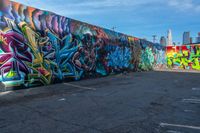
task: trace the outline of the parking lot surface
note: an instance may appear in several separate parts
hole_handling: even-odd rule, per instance
[[[130,73],[120,74],[102,78],[82,80],[75,82],[69,82],[42,87],[32,88],[25,90],[11,91],[0,93],[0,133],[200,133],[200,73],[184,72],[172,72],[150,72]]]

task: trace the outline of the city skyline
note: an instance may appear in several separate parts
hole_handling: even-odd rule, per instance
[[[167,41],[165,36],[162,36],[160,39],[160,43],[162,46],[166,46],[167,45]]]
[[[200,12],[200,1],[196,0],[166,0],[162,1],[158,0],[151,0],[147,1],[143,0],[139,1],[133,0],[100,0],[102,1],[94,0],[66,0],[56,0],[58,1],[50,0],[42,0],[44,1],[36,0],[13,0],[24,4],[36,7],[42,9],[47,10],[63,15],[67,17],[76,19],[78,20],[110,29],[116,26],[115,30],[124,33],[135,36],[141,38],[146,38],[152,42],[152,35],[158,35],[156,37],[167,36],[166,30],[172,29],[173,37],[173,42],[182,42],[182,35],[184,31],[191,31],[191,36],[196,37],[199,29],[200,29],[198,15]]]
[[[186,32],[184,32],[183,35],[183,40],[182,44],[190,44],[191,42],[190,38],[191,40],[190,33],[189,31]]]
[[[172,33],[171,29],[168,30],[167,41],[167,46],[173,46],[173,40]]]
[[[170,29],[166,32],[169,33],[165,36],[158,36],[156,35],[152,36],[154,41],[155,40],[157,41],[154,43],[159,43],[163,46],[165,46],[169,45],[170,42],[172,44],[173,45],[175,44],[177,46],[191,44],[200,43],[200,32],[196,33],[196,35],[195,36],[191,36],[191,32],[189,31],[184,31],[182,34],[182,41],[178,42],[174,42],[173,39],[173,35],[172,33],[174,32]],[[168,37],[168,36],[171,36],[169,37],[171,38],[169,43],[168,40],[169,42]],[[172,34],[170,35],[168,34]]]

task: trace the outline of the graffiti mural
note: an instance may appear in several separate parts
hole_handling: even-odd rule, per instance
[[[23,88],[35,86],[46,85],[59,82],[70,79],[75,80],[79,80],[82,78],[105,76],[115,73],[126,71],[153,70],[154,66],[158,66],[164,63],[163,58],[164,52],[155,45],[150,42],[106,29],[102,28],[78,21],[49,12],[26,6],[15,2],[11,2],[7,0],[0,0],[0,82],[6,87],[18,87]],[[198,68],[198,63],[192,66]]]
[[[197,45],[192,45],[176,46],[168,46],[166,51],[167,57],[167,64],[168,68],[179,69],[189,69],[200,70],[200,44],[195,44]]]
[[[145,71],[152,70],[155,68],[165,68],[166,64],[165,47],[162,46],[158,44],[154,44],[146,41],[142,41],[141,44],[142,49],[141,53],[141,57],[140,61],[139,66],[140,69]]]

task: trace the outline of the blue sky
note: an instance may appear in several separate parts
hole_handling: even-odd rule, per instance
[[[24,4],[39,8],[44,10],[48,10],[71,18],[86,22],[103,27],[110,29],[113,27],[116,27],[116,31],[122,32],[131,35],[142,38],[147,38],[148,40],[152,40],[152,35],[155,34],[160,38],[160,36],[166,36],[168,28],[172,29],[173,41],[178,42],[182,42],[182,35],[184,31],[191,31],[191,36],[196,37],[198,32],[200,32],[200,0],[13,0]]]

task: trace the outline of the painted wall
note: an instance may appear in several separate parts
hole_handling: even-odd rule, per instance
[[[162,67],[165,63],[165,49],[159,45],[156,45],[150,42],[106,29],[81,22],[49,12],[22,5],[18,3],[7,1],[9,0],[0,0],[0,82],[5,88],[28,87],[44,85],[47,85],[69,79],[78,80],[82,78],[106,76],[112,73],[117,73],[125,71],[151,70],[155,67]]]
[[[200,44],[195,44],[197,45],[190,45],[178,46],[174,47],[172,46],[168,46],[166,51],[167,59],[167,64],[168,68],[175,69],[187,69],[200,70]]]

